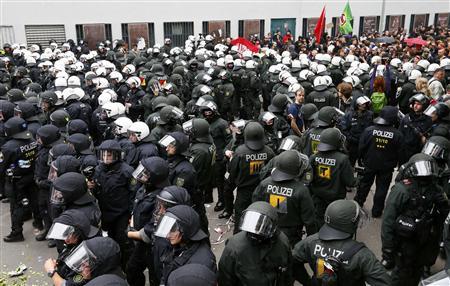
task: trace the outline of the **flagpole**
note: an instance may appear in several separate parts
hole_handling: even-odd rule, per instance
[[[381,12],[380,23],[379,29],[380,35],[383,30],[384,32],[383,28],[385,19],[385,0],[382,0]]]

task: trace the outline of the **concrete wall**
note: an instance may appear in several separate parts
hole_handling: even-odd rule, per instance
[[[124,0],[80,0],[76,1],[62,0],[11,0],[7,1],[0,1],[0,25],[13,25],[16,42],[26,42],[25,31],[25,25],[40,24],[65,24],[66,38],[76,39],[75,24],[108,23],[112,24],[112,39],[121,38],[121,23],[146,22],[155,22],[155,41],[161,43],[164,37],[163,22],[193,21],[195,34],[202,32],[202,21],[213,20],[231,20],[231,36],[235,38],[238,34],[238,20],[251,19],[265,19],[265,32],[270,31],[271,18],[296,18],[296,35],[302,35],[302,18],[319,17],[324,4],[326,5],[327,24],[331,22],[331,17],[339,17],[347,0],[314,1],[290,0],[283,1],[227,0],[169,0],[165,1],[143,0],[128,1]],[[445,13],[450,11],[450,5],[448,0],[410,0],[385,0],[385,15],[393,15],[406,14],[405,27],[409,28],[411,14],[421,14],[430,13],[429,24],[433,23],[435,13]],[[359,31],[359,16],[376,16],[382,14],[382,0],[352,0],[350,3],[354,18],[354,33]]]

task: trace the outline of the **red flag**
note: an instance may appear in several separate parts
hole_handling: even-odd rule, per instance
[[[231,41],[231,45],[240,47],[238,49],[243,51],[247,49],[253,51],[251,52],[257,53],[259,50],[253,43],[248,40],[244,38],[239,37]]]
[[[324,28],[325,28],[325,6],[324,6],[314,31],[315,38],[317,43],[320,44],[320,43]]]

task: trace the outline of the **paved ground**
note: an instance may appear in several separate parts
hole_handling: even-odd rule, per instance
[[[51,280],[44,275],[43,268],[43,263],[47,258],[56,256],[56,250],[48,248],[46,242],[39,242],[35,241],[31,220],[25,223],[24,230],[25,241],[20,243],[7,244],[0,240],[0,286],[13,285],[51,285]],[[210,229],[213,251],[219,259],[224,247],[224,240],[232,235],[233,225],[227,225],[227,220],[219,220],[213,210],[214,205],[207,205],[207,209],[210,220]],[[366,244],[379,258],[381,255],[380,232],[381,224],[381,219],[373,219],[371,218],[363,229],[360,229],[357,234],[357,239],[366,243]],[[0,237],[3,237],[9,233],[10,229],[9,205],[0,203]],[[7,278],[7,272],[15,269],[20,263],[24,263],[28,268],[26,275],[16,279]],[[433,270],[437,271],[443,268],[443,262],[439,259]],[[372,203],[372,192],[366,203],[365,209],[370,210]],[[354,194],[349,193],[347,198],[353,198]],[[224,233],[220,239],[219,233]]]

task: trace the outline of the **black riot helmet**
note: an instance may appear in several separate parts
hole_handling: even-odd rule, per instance
[[[269,105],[268,110],[271,112],[279,113],[285,111],[289,102],[288,99],[288,97],[284,94],[278,94],[273,97],[271,105]]]
[[[251,204],[242,214],[241,220],[239,223],[239,229],[243,231],[247,232],[249,238],[253,240],[258,242],[262,242],[274,237],[277,232],[278,228],[278,215],[276,209],[272,207],[269,203],[262,201],[258,201]]]
[[[15,105],[12,103],[6,100],[0,100],[0,121],[2,121],[4,122],[14,116],[14,111]]]
[[[64,174],[63,174],[54,180],[53,184],[53,188],[51,196],[51,203],[57,205],[69,205],[71,204],[82,205],[96,201],[88,191],[87,185],[87,181],[85,176],[79,173],[73,172],[69,172]]]
[[[176,150],[176,154],[179,155],[187,155],[187,153],[189,146],[189,137],[185,134],[183,132],[175,131],[177,132],[173,132],[169,133],[161,139],[158,143],[159,144],[165,148],[166,148],[170,145],[174,146]]]
[[[323,130],[320,136],[320,142],[317,147],[317,150],[321,152],[339,150],[343,145],[345,139],[343,134],[341,133],[339,129],[335,128],[328,128],[324,130]]]
[[[7,137],[10,137],[16,139],[28,139],[32,138],[32,134],[29,132],[27,128],[28,126],[25,120],[21,118],[17,117],[12,117],[5,122],[4,127],[5,133]]]
[[[184,123],[183,124],[183,129],[185,133],[189,134],[194,141],[198,142],[209,143],[213,143],[213,140],[210,134],[209,128],[210,128],[208,121],[202,118],[195,118],[193,119],[188,121]]]
[[[324,219],[325,223],[319,231],[319,238],[322,240],[340,240],[350,238],[356,231],[358,227],[360,220],[364,213],[357,203],[355,201],[351,200],[340,199],[335,201],[328,205],[326,209]]]
[[[73,147],[77,154],[84,154],[82,155],[92,154],[91,141],[90,137],[84,134],[78,133],[76,133],[71,135],[67,138],[67,142],[71,144],[72,144]]]
[[[436,161],[445,162],[449,159],[450,146],[450,142],[447,138],[440,136],[431,136],[427,141],[422,149],[421,153],[427,154],[428,155],[435,159]]]
[[[9,88],[8,87],[6,84],[0,83],[0,99],[5,100],[7,99],[7,92]]]
[[[156,63],[151,67],[150,72],[151,72],[157,76],[162,76],[166,75],[164,73],[164,68],[161,64],[157,63]]]
[[[265,138],[264,129],[259,122],[250,122],[245,126],[244,131],[244,144],[250,149],[255,151],[260,150],[264,147]]]
[[[432,157],[426,154],[422,153],[418,153],[413,155],[406,164],[402,165],[399,171],[399,175],[404,179],[412,178],[428,180],[438,174],[438,168],[436,163]]]
[[[86,122],[80,119],[73,119],[68,122],[66,126],[66,131],[69,136],[76,133],[80,133],[82,134],[89,135],[89,128]]]
[[[333,127],[337,121],[338,115],[338,114],[335,108],[330,106],[323,106],[319,111],[317,117],[317,126],[324,127]]]
[[[99,161],[106,165],[113,164],[118,161],[122,159],[122,151],[121,146],[118,141],[114,140],[105,140],[99,145],[98,150],[97,157]]]
[[[217,275],[210,269],[204,265],[194,263],[190,263],[182,266],[171,272],[168,278],[167,285],[170,286],[196,286],[200,285],[205,286],[213,286],[217,285]]]
[[[37,130],[36,137],[41,141],[44,146],[51,146],[56,144],[60,142],[61,135],[58,128],[52,124],[48,124],[41,127]]]
[[[278,155],[275,163],[275,167],[271,174],[272,179],[277,182],[282,181],[292,180],[300,175],[300,171],[302,167],[302,161],[299,157],[300,152],[293,150],[288,150],[290,151],[285,151],[279,155]]]
[[[177,186],[169,186],[161,190],[157,196],[158,201],[163,204],[166,209],[172,207],[176,205],[190,205],[191,201],[190,195],[189,194],[185,188]]]
[[[35,121],[39,120],[38,116],[39,114],[38,107],[33,104],[29,102],[19,102],[14,109],[15,116],[19,116],[27,121]]]
[[[450,112],[450,108],[447,105],[447,104],[440,102],[442,103],[436,103],[438,104],[428,106],[424,112],[424,114],[432,118],[434,122],[434,117],[435,115],[437,119],[443,119],[449,116]]]
[[[398,121],[398,115],[399,111],[397,107],[391,106],[386,106],[384,107],[383,107],[379,114],[379,116],[373,120],[374,123],[380,125],[395,125]]]
[[[170,125],[174,125],[178,122],[177,121],[181,120],[183,116],[183,112],[180,109],[173,106],[164,106],[160,111],[160,119],[157,123],[157,125],[164,125],[168,124]]]
[[[208,237],[201,229],[200,224],[200,220],[199,216],[195,210],[191,207],[186,205],[176,205],[176,206],[169,208],[161,219],[155,232],[155,236],[166,238],[170,232],[176,231],[180,231],[182,238],[183,242],[195,241],[199,241],[203,240]]]
[[[167,180],[169,173],[169,167],[167,161],[159,157],[154,156],[141,160],[139,165],[133,173],[133,177],[141,183],[151,185],[157,187],[163,186],[167,184]]]
[[[49,104],[51,106],[55,106],[58,100],[57,94],[53,91],[44,91],[46,92],[42,92],[39,94],[39,98],[41,102],[45,102]]]
[[[76,152],[73,147],[70,146],[70,145],[63,143],[59,143],[61,144],[57,144],[54,146],[49,150],[48,160],[48,164],[50,167],[51,162],[57,159],[59,156],[66,155],[76,156]]]
[[[51,123],[59,128],[66,128],[67,123],[70,121],[70,116],[67,112],[67,111],[60,109],[61,110],[56,110],[50,114],[50,119]]]
[[[305,120],[310,121],[314,120],[317,115],[318,110],[315,104],[311,103],[307,103],[301,106],[300,111],[302,115]]]
[[[71,155],[62,155],[57,157],[54,161],[52,161],[50,165],[50,169],[48,179],[53,182],[55,179],[63,174],[70,172],[74,172],[79,173],[80,171],[81,163],[78,159]]]
[[[28,84],[26,88],[25,93],[32,92],[36,93],[37,94],[41,93],[42,91],[42,86],[40,84],[33,82],[29,84]]]
[[[287,137],[283,138],[278,149],[280,153],[281,152],[291,150],[299,150],[299,149],[301,146],[301,139],[299,136],[295,135],[288,135]]]
[[[422,111],[426,110],[430,102],[430,100],[428,97],[421,93],[417,93],[419,94],[416,94],[409,99],[409,104],[411,105],[415,102],[417,102],[421,104],[422,106]]]
[[[10,90],[6,93],[8,101],[13,102],[11,103],[16,103],[21,101],[25,101],[26,97],[25,99],[24,93],[23,91],[19,89],[14,88]]]
[[[168,105],[168,101],[167,97],[162,96],[158,96],[152,100],[151,104],[152,108],[152,111],[155,112],[159,110]]]

